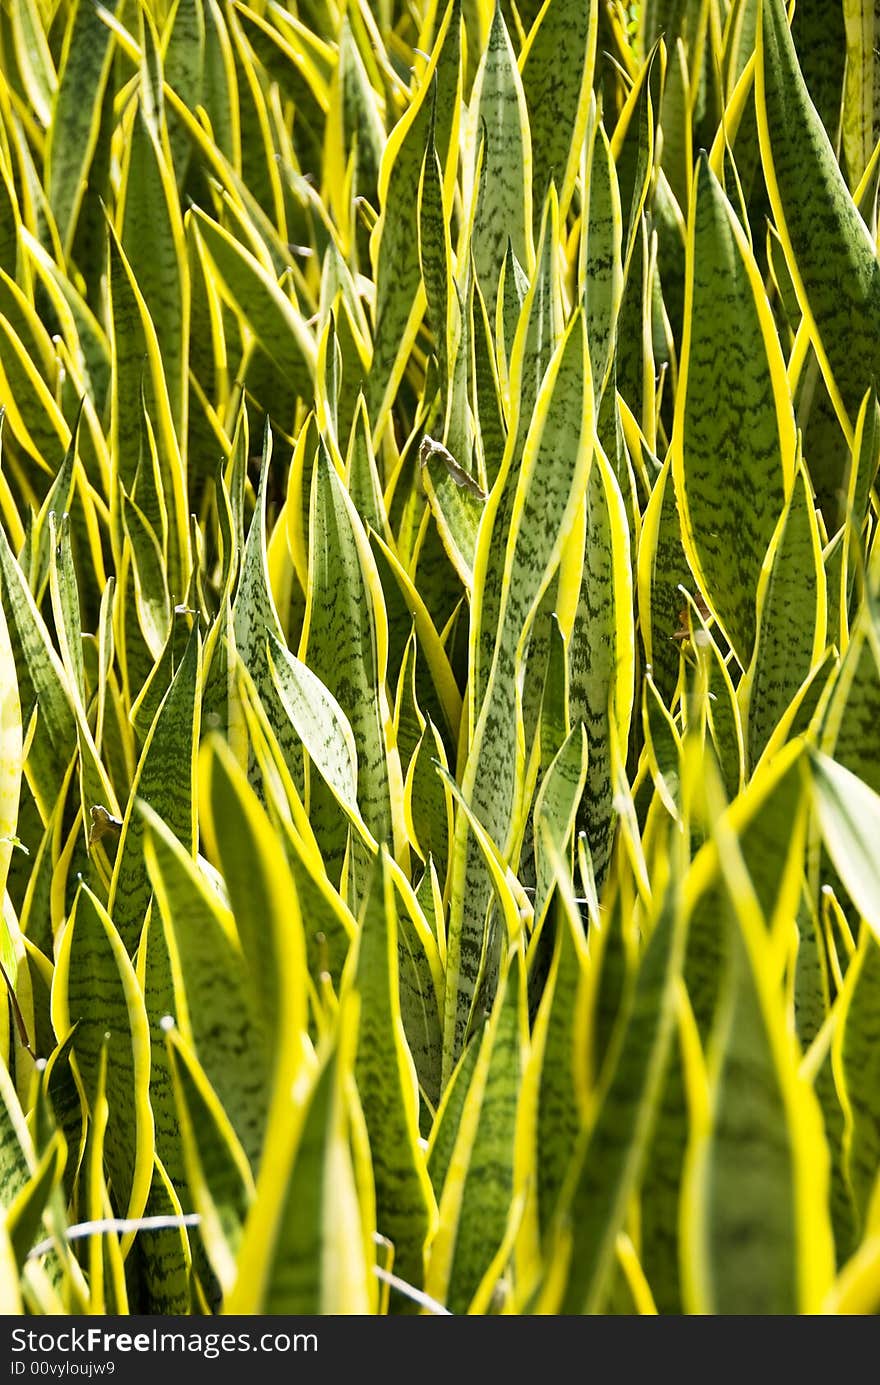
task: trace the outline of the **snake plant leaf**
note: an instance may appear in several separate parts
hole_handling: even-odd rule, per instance
[[[143,1305],[156,1315],[189,1315],[193,1306],[193,1273],[192,1256],[186,1228],[172,1225],[157,1230],[148,1238],[139,1238],[134,1247],[132,1256],[140,1284]],[[171,1221],[183,1217],[182,1204],[168,1175],[157,1155],[152,1185],[144,1213],[145,1217]]]
[[[77,469],[76,460],[81,418],[81,411],[72,431],[70,444],[39,511],[33,520],[23,546],[18,555],[19,564],[38,603],[42,600],[48,578],[49,558],[48,518],[50,513],[61,514],[69,511],[73,500]]]
[[[222,227],[198,208],[194,208],[191,214],[199,244],[215,268],[219,290],[251,328],[260,345],[298,394],[303,397],[311,397],[316,365],[316,348],[312,337],[301,314],[278,285],[269,269],[251,252]]]
[[[141,798],[162,818],[185,848],[192,852],[196,843],[195,754],[198,742],[200,712],[199,691],[201,680],[201,641],[197,626],[193,627],[184,655],[155,718],[136,770],[122,826],[110,890],[108,906],[122,939],[132,954],[138,942],[151,891],[143,856],[144,821],[135,803]]]
[[[235,69],[234,52],[223,12],[216,0],[204,0],[205,32],[205,49],[202,79],[202,103],[209,117],[212,135],[223,154],[237,170],[241,165],[241,137],[238,84]]]
[[[418,209],[419,255],[428,315],[436,341],[441,384],[445,398],[449,398],[455,349],[455,296],[452,274],[452,247],[448,217],[443,200],[443,171],[433,141],[433,128],[431,126],[421,171]]]
[[[594,388],[597,399],[602,396],[612,363],[615,329],[623,292],[622,242],[623,226],[617,172],[604,126],[595,119],[592,131],[590,189],[588,212],[582,234],[579,264],[579,279],[584,299]]]
[[[637,557],[637,573],[640,631],[647,661],[657,688],[667,706],[672,704],[680,673],[679,633],[682,612],[688,610],[680,588],[694,585],[683,547],[675,492],[672,475],[672,459],[669,455],[656,479],[643,518]]]
[[[460,1125],[462,1112],[473,1077],[481,1046],[480,1036],[475,1036],[467,1045],[444,1090],[431,1127],[427,1151],[427,1166],[437,1200],[441,1196]]]
[[[830,755],[843,767],[856,775],[876,793],[880,793],[880,743],[874,733],[875,708],[880,707],[880,673],[868,629],[864,607],[852,632],[846,652],[834,674],[829,694],[822,709],[819,744],[822,751]]]
[[[358,765],[358,801],[363,819],[376,841],[391,841],[394,820],[392,805],[403,793],[397,754],[386,742],[384,727],[390,723],[384,687],[388,654],[387,619],[379,582],[364,530],[324,445],[320,446],[313,473],[309,550],[310,554],[309,590],[299,657],[318,676],[347,717],[353,733]],[[313,794],[317,812],[318,793]]]
[[[375,443],[381,436],[424,311],[425,301],[418,252],[418,199],[419,173],[425,152],[429,127],[433,123],[434,143],[444,174],[444,182],[451,193],[457,154],[458,102],[460,86],[461,6],[458,0],[450,0],[436,35],[431,56],[413,100],[389,136],[382,156],[378,188],[380,215],[371,237],[371,254],[376,286],[374,345],[367,392]]]
[[[570,644],[570,707],[572,723],[583,722],[587,729],[588,761],[586,789],[578,814],[578,831],[586,831],[597,882],[604,878],[610,854],[614,823],[609,719],[615,718],[621,743],[627,740],[634,678],[634,641],[629,532],[622,497],[612,470],[600,447],[596,446],[580,521],[584,535],[584,564]]]
[[[253,680],[273,730],[279,741],[287,765],[300,791],[303,783],[301,739],[280,698],[268,662],[266,642],[268,636],[283,642],[284,636],[271,584],[268,559],[266,508],[273,444],[272,432],[267,418],[263,441],[259,488],[257,501],[241,556],[238,586],[232,606],[232,629],[236,654]],[[242,419],[242,446],[247,447],[247,421]]]
[[[87,701],[82,651],[82,623],[76,577],[71,550],[68,517],[63,518],[59,534],[56,530],[54,513],[49,514],[51,604],[56,635],[68,680],[77,727],[80,791],[84,824],[101,809],[118,818],[120,811],[115,791],[96,747],[86,712]],[[93,838],[90,832],[89,846],[91,851]]]
[[[527,107],[532,150],[533,178],[533,204],[539,207],[544,196],[546,177],[552,177],[558,188],[561,218],[565,219],[572,196],[589,115],[595,65],[598,28],[598,5],[594,3],[567,5],[555,0],[546,9],[542,8],[521,55],[520,68]]]
[[[648,1157],[640,1191],[639,1207],[642,1218],[641,1261],[659,1313],[681,1313],[681,1263],[683,1258],[679,1231],[682,1175],[689,1136],[689,1120],[682,1055],[683,1040],[677,1035],[671,1046]],[[679,1029],[683,1029],[687,1021],[682,1016],[685,1002],[680,1002]]]
[[[843,122],[846,114],[841,108],[846,99],[845,70],[849,66],[846,11],[850,4],[850,0],[830,11],[818,0],[805,0],[792,18],[791,31],[801,71],[812,102],[835,148],[841,147]],[[854,170],[854,182],[862,172]]]
[[[90,1118],[84,1155],[81,1189],[88,1216],[94,1221],[112,1217],[113,1211],[106,1174],[105,1155],[105,1139],[109,1122],[109,1108],[107,1096],[107,1066],[106,1050],[101,1050],[94,1091],[90,1101]],[[113,1231],[103,1236],[89,1238],[88,1250],[90,1279],[92,1284],[91,1304],[96,1309],[126,1311],[128,1304],[122,1246],[119,1236]]]
[[[781,350],[756,265],[736,216],[704,157],[698,167],[689,233],[686,317],[673,441],[673,472],[688,560],[698,575],[703,592],[743,667],[748,666],[755,640],[755,599],[761,566],[793,481],[795,445],[794,424]]]
[[[773,212],[802,310],[809,324],[810,335],[841,424],[850,436],[860,405],[875,373],[878,356],[876,321],[880,289],[875,248],[847,188],[827,134],[813,106],[800,69],[782,0],[766,0],[757,34],[756,102],[764,173]]]
[[[843,87],[843,109],[841,141],[851,186],[855,187],[869,164],[880,133],[880,110],[878,104],[876,65],[877,33],[877,18],[874,8],[864,0],[846,0],[843,9],[846,38],[846,69]],[[829,44],[829,51],[839,51],[840,44]],[[830,127],[831,136],[836,132]]]
[[[138,505],[123,490],[122,519],[124,532],[131,545],[135,601],[142,634],[153,659],[159,659],[165,646],[170,629],[171,613],[162,549],[154,529]]]
[[[448,655],[433,619],[417,586],[389,545],[375,532],[371,537],[371,546],[387,564],[391,575],[398,586],[403,603],[410,614],[420,656],[415,672],[420,698],[427,711],[435,714],[438,725],[444,725],[452,739],[457,737],[461,719],[462,699]],[[426,666],[429,678],[422,675],[422,665]]]
[[[656,790],[664,806],[675,820],[679,817],[680,789],[682,765],[682,744],[680,735],[672,717],[662,700],[653,681],[650,671],[645,672],[642,710],[645,741],[645,751]]]
[[[142,440],[142,390],[146,380],[149,384],[148,405],[153,419],[161,468],[161,489],[168,516],[168,583],[170,594],[179,601],[184,595],[191,562],[186,492],[186,468],[173,418],[159,340],[145,300],[115,229],[108,224],[110,269],[109,274],[113,324],[111,366],[115,388],[111,391],[111,454],[115,459],[116,472],[124,487],[131,493],[141,456]],[[118,504],[118,497],[112,496],[113,508]]]
[[[562,1191],[551,1234],[555,1251],[563,1256],[567,1271],[560,1311],[582,1312],[601,1302],[612,1266],[617,1233],[624,1218],[628,1198],[636,1186],[646,1157],[674,1025],[675,992],[683,961],[685,925],[674,881],[663,901],[644,950],[624,1021],[619,1052],[593,1121],[579,1135],[569,1175]]]
[[[517,759],[522,753],[516,741],[516,674],[534,616],[576,517],[577,505],[592,455],[592,394],[588,375],[582,314],[578,310],[554,354],[526,442],[520,474],[514,492],[511,527],[506,545],[503,598],[492,666],[470,747],[462,784],[463,799],[503,851],[513,845],[524,811],[519,799],[524,766]],[[457,823],[453,855],[444,1044],[444,1071],[447,1076],[462,1047],[485,944],[484,920],[489,890],[481,855],[464,816]],[[490,499],[478,547],[477,572],[482,572],[489,560],[493,516],[501,505],[502,488],[498,485]]]
[[[163,60],[165,81],[192,111],[201,103],[205,49],[206,26],[203,0],[181,0],[175,7],[165,42]],[[172,161],[179,186],[183,187],[191,155],[190,139],[173,113],[168,112],[168,135]]]
[[[483,132],[482,154],[483,166],[478,185],[478,199],[471,240],[471,250],[478,282],[485,296],[490,316],[494,314],[500,275],[508,247],[526,272],[530,272],[534,257],[532,245],[532,160],[527,101],[500,5],[496,7],[485,53],[474,89],[478,126]]]
[[[752,766],[758,761],[775,726],[824,650],[826,633],[824,579],[819,532],[807,478],[802,468],[780,519],[759,579],[757,598],[757,631],[753,659],[739,692],[742,706],[747,707],[748,753]]]
[[[556,911],[556,935],[551,966],[533,1029],[530,1062],[539,1069],[537,1107],[533,1137],[536,1152],[538,1225],[541,1239],[548,1238],[576,1148],[587,1101],[585,1074],[579,1055],[586,1050],[585,976],[589,965],[586,941],[578,911],[563,897]],[[562,860],[560,853],[550,852],[555,868]]]
[[[54,472],[55,458],[69,446],[69,429],[64,417],[35,361],[7,316],[0,312],[0,331],[3,341],[3,356],[0,362],[0,402],[9,416],[9,425],[14,437],[23,445],[45,471]]]
[[[738,1312],[760,1307],[762,1312],[817,1311],[832,1276],[833,1254],[826,1199],[828,1166],[818,1103],[797,1069],[796,1054],[786,1026],[781,993],[772,981],[773,951],[764,946],[763,923],[751,892],[735,883],[736,897],[728,893],[734,933],[716,1028],[713,1035],[704,1114],[692,1127],[683,1197],[690,1210],[684,1235],[695,1250],[684,1285],[686,1306],[719,1312]],[[761,1248],[758,1256],[749,1252],[757,1244]]]
[[[54,624],[73,699],[83,708],[86,701],[85,677],[81,636],[82,626],[79,596],[71,549],[69,516],[65,515],[57,524],[55,513],[48,515],[48,533],[50,549],[50,589]]]
[[[445,879],[448,862],[450,858],[454,816],[451,795],[435,771],[435,763],[448,771],[445,749],[439,733],[429,718],[407,770],[404,805],[412,844],[426,862],[430,856],[435,862],[440,878]]]
[[[540,769],[545,775],[554,757],[562,747],[570,727],[568,675],[568,647],[556,613],[550,618],[546,669],[541,696],[539,727],[540,753]],[[572,535],[572,539],[580,539],[576,529]]]
[[[212,1268],[223,1291],[228,1291],[234,1283],[236,1255],[240,1246],[243,1228],[254,1191],[253,1177],[248,1159],[238,1141],[228,1116],[193,1053],[176,1029],[168,1034],[169,1056],[187,1173],[187,1181],[200,1221],[199,1232]]]
[[[624,229],[623,254],[624,273],[627,274],[647,197],[656,157],[656,142],[657,88],[660,77],[661,64],[657,62],[658,47],[655,43],[638,72],[629,92],[611,139],[611,153],[616,165]]]
[[[4,608],[23,714],[30,717],[33,706],[37,708],[36,733],[30,741],[25,759],[25,772],[44,821],[48,822],[51,806],[56,801],[62,779],[75,749],[76,729],[68,680],[21,570],[13,554],[4,530],[0,536],[0,571]]]
[[[39,10],[34,0],[26,0],[10,15],[15,55],[23,86],[29,101],[42,126],[46,127],[50,124],[52,101],[58,86],[57,72]]]
[[[115,45],[113,33],[96,8],[85,0],[78,0],[69,8],[61,64],[46,141],[47,193],[66,256],[72,248],[80,208],[98,138],[101,110],[101,95],[108,80]],[[112,0],[107,10],[115,16],[117,6],[116,0]]]
[[[857,1234],[868,1230],[871,1219],[871,1204],[880,1165],[880,1130],[874,1098],[876,1057],[872,1040],[873,1018],[880,972],[880,953],[875,933],[865,928],[860,939],[856,954],[848,968],[840,1000],[841,1012],[833,1041],[832,1056],[845,1122],[842,1149],[846,1182],[851,1191],[857,1222]]]
[[[285,832],[286,857],[302,909],[310,971],[314,978],[328,973],[335,986],[339,985],[344,965],[352,939],[356,932],[356,923],[348,908],[328,878],[324,863],[315,847],[302,839],[296,831]]]
[[[3,228],[0,238],[0,268],[14,280],[16,271],[19,238],[22,227],[20,210],[14,186],[9,174],[7,162],[5,158],[0,167],[0,200],[3,212],[0,224]]]
[[[575,821],[587,778],[588,742],[586,729],[582,722],[574,726],[545,773],[534,806],[536,870],[534,929],[540,929],[551,900],[554,874],[554,868],[543,845],[544,833],[548,833],[557,851],[562,855],[569,847],[575,827]]]
[[[487,1278],[497,1280],[504,1268],[497,1264],[497,1251],[503,1250],[520,1191],[515,1174],[516,1118],[518,1094],[527,1055],[524,973],[519,955],[515,953],[510,972],[498,990],[492,1015],[486,1027],[458,1123],[458,1129],[440,1199],[437,1231],[431,1246],[425,1290],[454,1312],[465,1312]],[[489,1284],[490,1295],[497,1284]]]
[[[357,398],[346,460],[348,491],[358,513],[369,528],[387,540],[390,536],[390,528],[376,458],[371,439],[369,418],[363,393],[359,393]]]
[[[356,183],[358,195],[366,198],[375,205],[377,199],[377,186],[380,163],[386,137],[385,130],[373,87],[349,23],[343,19],[340,37],[337,75],[342,103],[342,126],[346,148],[356,141]]]
[[[324,1057],[305,1089],[285,1094],[287,1108],[257,1186],[256,1197],[246,1226],[238,1263],[238,1277],[227,1301],[231,1311],[283,1313],[364,1314],[373,1310],[376,1294],[364,1238],[359,1233],[360,1214],[350,1142],[351,1119],[346,1074],[351,1072],[350,1034],[343,1031],[340,1044]]]
[[[13,651],[5,614],[0,606],[0,716],[0,896],[4,895],[17,827],[24,760],[22,714]]]
[[[268,665],[282,704],[311,761],[345,809],[358,819],[357,792],[358,765],[354,737],[348,721],[335,699],[308,667],[287,650],[270,631],[268,643]]]
[[[3,1174],[2,1187],[2,1204],[5,1210],[26,1187],[31,1178],[36,1159],[32,1140],[13,1081],[5,1064],[0,1064],[0,1168]]]
[[[187,425],[187,370],[189,319],[189,287],[183,226],[162,99],[162,67],[156,31],[149,13],[141,11],[142,54],[139,96],[123,170],[120,203],[123,214],[120,238],[162,346],[162,358],[173,422],[179,439],[185,438]]]
[[[876,935],[880,936],[880,875],[872,836],[880,819],[880,796],[850,770],[817,750],[810,758],[824,843],[839,875],[858,910]]]
[[[501,462],[501,502],[497,514],[502,526],[509,526],[512,520],[516,486],[520,478],[526,437],[535,415],[536,405],[550,362],[563,334],[559,268],[552,251],[559,233],[558,204],[555,187],[551,182],[543,208],[537,265],[531,284],[524,280],[522,298],[511,325],[508,371],[511,402],[509,443]],[[497,602],[496,586],[487,575],[484,613],[482,617],[484,639],[490,636],[498,619],[493,599]]]
[[[880,410],[874,388],[863,399],[857,420],[846,491],[847,517],[849,528],[849,546],[846,569],[846,586],[840,590],[841,622],[852,595],[853,565],[857,560],[859,537],[863,530],[870,497],[876,479],[880,452]]]
[[[419,449],[420,480],[432,509],[439,533],[448,556],[466,589],[471,589],[479,527],[484,512],[486,496],[479,484],[456,460],[443,445],[426,435]]]
[[[356,958],[352,963],[349,983],[359,998],[357,1042],[354,1070],[369,1139],[376,1194],[377,1231],[392,1241],[397,1274],[418,1289],[424,1284],[426,1243],[432,1231],[436,1210],[424,1157],[418,1142],[416,1074],[400,1014],[397,911],[387,857],[384,850],[377,861],[361,913]]]
[[[299,1066],[299,1052],[279,1042],[281,1032],[301,1034],[306,1030],[306,947],[297,893],[286,862],[280,862],[274,849],[276,839],[269,820],[238,763],[223,742],[214,736],[201,754],[199,802],[210,855],[219,860],[236,923],[241,950],[252,975],[258,1006],[275,1058],[275,1078],[278,1088]]]
[[[120,1215],[135,1219],[142,1214],[150,1191],[154,1154],[154,1125],[149,1099],[150,1065],[149,1027],[143,1000],[125,945],[105,909],[86,886],[80,886],[71,916],[61,938],[52,987],[52,1020],[57,1036],[66,1036],[75,1023],[74,1054],[87,1099],[92,1107],[99,1093],[101,1073],[106,1064],[107,1125],[104,1137],[104,1151]],[[128,1232],[123,1244],[130,1244],[133,1233]]]
[[[441,1091],[443,960],[437,936],[439,930],[442,943],[442,900],[439,896],[439,883],[430,861],[415,897],[421,912],[405,908],[398,912],[398,951],[400,1010],[406,1039],[416,1070],[421,1095],[426,1099],[420,1104],[420,1130],[438,1105]]]
[[[21,1269],[39,1233],[45,1211],[60,1180],[65,1151],[63,1138],[57,1131],[40,1157],[28,1183],[11,1203],[6,1211],[5,1220],[16,1262]]]
[[[208,1080],[226,1111],[252,1167],[258,1168],[269,1101],[272,1064],[270,1041],[253,979],[231,917],[197,867],[152,809],[142,807],[147,823],[144,853],[167,938],[174,984],[173,1005],[178,1027],[192,1045]]]

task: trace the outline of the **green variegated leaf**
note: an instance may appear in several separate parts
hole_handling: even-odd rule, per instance
[[[853,1200],[858,1232],[865,1232],[872,1217],[872,1200],[880,1167],[880,1118],[875,1097],[877,1053],[873,1038],[878,984],[880,980],[880,955],[876,935],[865,929],[848,971],[841,999],[842,1011],[835,1034],[832,1060],[845,1121],[842,1144],[845,1178]]]
[[[542,8],[521,59],[522,83],[527,105],[532,151],[533,203],[537,208],[543,199],[547,175],[552,176],[559,191],[561,216],[564,220],[571,199],[588,119],[597,41],[598,4],[593,2],[567,4],[553,0],[550,5]]]
[[[688,560],[698,576],[703,593],[744,668],[749,663],[755,640],[755,600],[762,563],[793,480],[795,442],[794,425],[781,352],[757,268],[741,228],[705,157],[699,163],[690,224],[685,334],[673,440],[673,472]]]
[[[674,1025],[676,987],[683,962],[685,927],[676,892],[671,888],[652,930],[640,962],[616,1062],[593,1122],[580,1132],[552,1230],[553,1245],[567,1267],[566,1281],[557,1281],[556,1293],[565,1285],[561,1301],[553,1311],[599,1311],[607,1286],[617,1234],[624,1220],[627,1200],[636,1186],[646,1157]]]
[[[365,824],[377,842],[391,841],[394,824],[392,806],[401,791],[399,759],[386,741],[385,728],[390,720],[385,700],[384,682],[387,664],[387,618],[376,571],[364,531],[332,461],[322,444],[314,466],[311,509],[309,594],[299,657],[319,677],[348,719],[353,734],[358,770],[358,802]],[[313,813],[320,813],[318,787],[312,784]]]
[[[173,986],[174,1017],[182,1033],[192,1044],[206,1076],[220,1100],[253,1167],[258,1168],[268,1103],[272,1067],[270,1041],[253,978],[231,915],[207,880],[153,810],[143,807],[148,827],[144,845],[145,856],[168,943]]]
[[[773,213],[798,296],[836,410],[844,428],[852,428],[862,399],[876,371],[878,355],[877,312],[880,291],[875,248],[848,191],[828,136],[816,112],[799,69],[783,0],[763,0],[757,36],[756,99],[763,165]]]
[[[495,308],[500,274],[508,248],[528,273],[533,263],[532,234],[532,160],[527,103],[513,50],[500,5],[495,10],[486,51],[475,88],[478,127],[481,131],[482,165],[476,184],[477,203],[471,245],[476,275],[491,315]]]
[[[231,612],[235,651],[253,681],[275,735],[279,741],[287,766],[301,791],[303,780],[301,738],[279,695],[270,667],[267,650],[267,637],[283,642],[284,636],[270,580],[266,518],[266,499],[273,446],[272,432],[267,421],[263,442],[260,479],[257,501],[240,560],[240,577]],[[247,417],[243,412],[240,421],[242,446],[247,448]]]
[[[683,585],[689,590],[694,584],[682,543],[681,528],[672,474],[672,459],[670,455],[657,477],[644,515],[638,553],[638,597],[641,635],[648,663],[658,690],[668,706],[672,704],[680,673],[679,641],[682,635],[681,612],[687,613],[687,604],[681,590]]]
[[[592,395],[587,368],[582,316],[578,312],[554,355],[525,445],[522,466],[513,496],[512,523],[506,547],[502,604],[493,660],[485,698],[478,714],[462,784],[463,797],[501,850],[513,850],[523,829],[522,766],[516,738],[516,676],[535,613],[573,523],[592,452]],[[488,885],[480,853],[463,817],[459,819],[454,843],[444,1042],[444,1072],[448,1075],[463,1046],[476,980],[483,963]],[[481,529],[476,570],[482,570],[489,560],[492,522],[501,504],[502,486],[498,482]]]
[[[271,1146],[271,1159],[265,1161],[239,1255],[237,1279],[227,1300],[231,1311],[282,1313],[363,1314],[375,1310],[376,1282],[371,1273],[372,1248],[362,1228],[350,1142],[352,1115],[345,1076],[350,1070],[350,1050],[336,1048],[295,1092],[284,1092],[284,1122]]]
[[[586,1050],[586,1028],[588,1012],[584,1004],[586,975],[588,967],[586,942],[580,920],[569,899],[560,902],[557,912],[557,928],[552,964],[533,1030],[531,1062],[541,1067],[533,1136],[538,1179],[537,1206],[539,1229],[542,1240],[548,1237],[575,1151],[586,1104],[586,1071],[582,1060]]]
[[[499,989],[493,1012],[479,1046],[479,1052],[458,1121],[458,1127],[440,1200],[437,1231],[432,1244],[426,1284],[427,1291],[454,1312],[465,1312],[478,1295],[483,1313],[496,1290],[508,1257],[504,1252],[512,1221],[518,1214],[518,1188],[515,1165],[516,1117],[519,1087],[527,1055],[524,980],[520,958],[516,954],[508,977]]]
[[[199,691],[201,679],[201,642],[197,627],[193,628],[180,664],[156,714],[135,774],[120,834],[108,905],[122,939],[131,954],[138,942],[151,891],[143,855],[144,821],[136,806],[139,799],[148,804],[166,824],[188,852],[196,850],[196,821],[195,760],[199,730]]]
[[[241,949],[250,970],[259,1013],[273,1054],[276,1084],[281,1088],[287,1074],[298,1067],[300,1055],[295,1046],[288,1050],[277,1038],[287,1028],[300,1035],[305,1028],[306,1004],[306,953],[302,919],[295,886],[285,862],[275,855],[276,838],[268,818],[234,758],[222,742],[215,739],[203,753],[200,769],[201,782],[200,801],[204,806],[202,820],[211,854],[219,861],[236,924]]]
[[[825,649],[826,628],[825,573],[822,563],[818,528],[807,476],[801,468],[764,563],[757,590],[757,631],[753,661],[738,692],[748,726],[748,754],[751,765],[757,764],[772,731]]]
[[[357,783],[358,775],[357,756],[353,734],[347,718],[334,698],[310,669],[287,650],[269,631],[268,664],[282,704],[312,763],[343,806],[357,818]]]
[[[110,291],[113,319],[111,366],[114,386],[111,390],[111,451],[114,456],[114,475],[131,494],[142,451],[142,402],[145,394],[155,431],[163,500],[168,518],[168,588],[175,603],[183,598],[191,562],[186,496],[186,470],[181,438],[177,434],[157,331],[124,249],[112,227],[108,227],[110,250]],[[119,497],[114,489],[110,511],[115,515]]]
[[[692,1128],[683,1192],[689,1219],[682,1232],[696,1252],[684,1275],[685,1306],[692,1311],[737,1312],[753,1310],[764,1312],[816,1311],[829,1285],[833,1267],[831,1235],[826,1206],[827,1156],[821,1133],[819,1108],[810,1089],[798,1074],[793,1043],[785,1028],[781,996],[771,979],[772,950],[765,945],[761,915],[747,889],[736,883],[737,903],[731,902],[733,935],[711,1047],[709,1072],[691,1075],[691,1082],[707,1082],[707,1092],[691,1098],[706,1102],[703,1116]],[[734,859],[729,860],[728,883],[733,877]],[[750,1175],[743,1180],[744,1160]]]
[[[820,821],[825,844],[839,875],[857,908],[876,935],[880,937],[880,871],[875,843],[880,820],[880,796],[852,772],[826,755],[815,752],[811,759]]]
[[[139,98],[128,147],[120,198],[124,211],[120,237],[160,341],[171,412],[178,438],[185,437],[187,422],[187,367],[189,326],[189,280],[186,263],[183,222],[175,181],[162,97],[162,65],[151,17],[142,13],[142,55]]]
[[[377,862],[360,919],[356,958],[350,973],[350,984],[359,999],[357,1045],[354,1070],[369,1140],[376,1191],[377,1231],[392,1241],[396,1271],[405,1280],[420,1289],[424,1280],[425,1246],[434,1226],[435,1206],[423,1153],[419,1147],[415,1070],[405,1037],[399,1003],[397,913],[387,856],[383,850]]]
[[[234,1281],[234,1267],[248,1208],[253,1196],[253,1178],[247,1158],[237,1139],[228,1117],[194,1055],[177,1032],[172,1030],[169,1036],[170,1061],[189,1188],[200,1219],[200,1232],[211,1266],[223,1290],[228,1291]]]
[[[0,896],[5,895],[7,877],[11,860],[18,817],[24,760],[22,714],[12,645],[5,616],[0,605],[0,724]]]
[[[78,0],[70,6],[64,42],[63,55],[47,136],[47,196],[67,255],[72,247],[80,208],[98,138],[101,109],[101,95],[108,78],[114,47],[112,30],[89,0]],[[108,10],[112,16],[117,8],[116,0],[111,0]]]
[[[413,100],[390,135],[383,154],[378,185],[380,216],[370,241],[376,288],[374,343],[368,394],[375,441],[381,435],[425,307],[418,252],[418,198],[419,176],[431,123],[434,129],[434,143],[451,193],[457,145],[461,13],[459,0],[450,0],[435,38],[433,50]]]
[[[150,1063],[149,1029],[143,999],[123,941],[104,908],[86,886],[79,888],[74,908],[61,940],[52,991],[52,1021],[57,1036],[66,1036],[75,1024],[74,1053],[87,1100],[93,1112],[106,1082],[107,1124],[104,1139],[104,1151],[120,1216],[139,1217],[146,1205],[152,1177],[154,1153],[154,1125],[149,1099]],[[132,1232],[128,1233],[125,1244],[130,1244]],[[101,1076],[106,1064],[106,1080]]]
[[[17,680],[23,722],[36,712],[36,733],[30,737],[25,762],[25,773],[43,818],[47,822],[75,747],[76,726],[68,680],[21,570],[13,554],[4,530],[0,535],[0,587]]]
[[[536,929],[541,926],[550,901],[555,869],[544,848],[544,833],[548,833],[556,851],[562,856],[568,849],[574,831],[576,815],[587,779],[588,743],[586,728],[581,722],[573,728],[546,771],[533,808],[536,857],[536,878],[534,916]]]
[[[614,829],[611,748],[611,722],[614,718],[622,744],[626,742],[631,711],[634,670],[634,638],[629,533],[622,497],[611,468],[600,447],[595,449],[580,522],[584,536],[584,562],[570,645],[570,708],[573,723],[583,722],[587,732],[588,760],[586,788],[578,813],[578,829],[586,832],[597,880],[601,882],[607,867]]]
[[[236,309],[253,332],[261,347],[299,395],[309,398],[315,371],[316,355],[313,339],[300,313],[276,281],[273,272],[228,232],[196,208],[192,214],[197,240],[217,272],[219,290]]]
[[[604,127],[596,119],[591,134],[590,194],[588,212],[581,240],[579,270],[586,311],[587,331],[594,385],[597,398],[602,394],[613,359],[613,341],[623,291],[622,242],[623,227],[616,167]]]

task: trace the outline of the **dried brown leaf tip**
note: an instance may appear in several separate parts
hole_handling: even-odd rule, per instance
[[[419,448],[419,462],[422,469],[435,459],[442,461],[450,477],[457,486],[466,490],[482,501],[487,500],[487,495],[473,476],[462,467],[443,444],[425,435]]]
[[[674,641],[684,641],[690,639],[689,616],[690,607],[686,605],[678,614],[678,628],[671,637]],[[694,604],[701,615],[707,620],[711,618],[711,613],[702,595],[698,592],[694,597]]]
[[[114,816],[102,805],[93,805],[90,809],[91,826],[89,836],[89,848],[109,836],[118,836],[123,826],[122,820]]]

